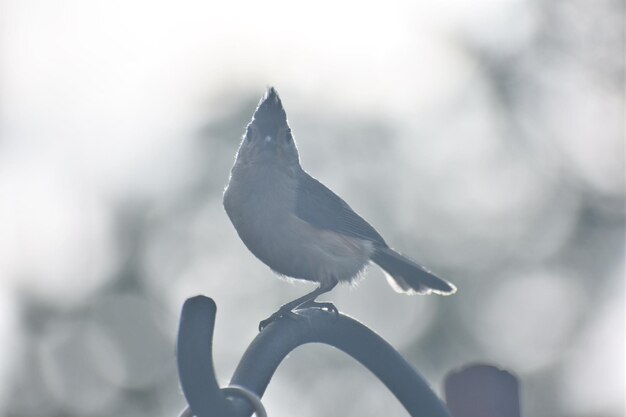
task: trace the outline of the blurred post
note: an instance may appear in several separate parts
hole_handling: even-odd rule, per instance
[[[490,365],[473,365],[450,373],[445,380],[445,393],[447,406],[455,417],[520,417],[519,386],[518,379],[510,373]]]

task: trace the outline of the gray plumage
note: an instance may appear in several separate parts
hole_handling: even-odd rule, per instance
[[[312,299],[301,298],[296,301],[311,301],[319,294],[332,288],[338,282],[350,282],[361,273],[370,261],[377,263],[388,275],[390,283],[395,290],[409,294],[452,294],[455,290],[453,285],[437,277],[421,266],[390,248],[380,234],[337,195],[302,169],[297,149],[280,99],[274,88],[269,88],[259,104],[241,142],[225,193],[223,203],[229,217],[243,242],[253,254],[278,274],[321,283]],[[299,306],[290,303],[290,309]]]

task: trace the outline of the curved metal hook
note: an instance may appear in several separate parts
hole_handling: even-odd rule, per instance
[[[253,341],[243,356],[231,380],[231,384],[243,385],[262,396],[274,372],[287,354],[299,346],[308,343],[323,343],[339,349],[358,361],[384,383],[412,416],[452,417],[446,407],[416,370],[387,342],[367,327],[347,315],[330,313],[315,307],[298,311],[301,319],[282,318],[268,325]],[[250,415],[251,411],[243,402],[236,402],[236,409],[244,415]]]
[[[193,414],[198,417],[225,417],[234,416],[224,395],[221,391],[217,381],[213,363],[212,346],[216,312],[217,307],[212,299],[202,296],[196,296],[185,301],[182,309],[177,342],[177,357],[179,376],[181,387]]]
[[[261,397],[275,371],[287,354],[300,345],[314,342],[327,344],[342,350],[365,366],[387,386],[412,416],[425,415],[432,417],[452,417],[445,406],[415,369],[387,342],[364,325],[345,315],[331,313],[315,308],[297,311],[302,319],[281,318],[270,324],[254,339],[244,354],[231,380],[231,385],[243,386]],[[210,341],[212,337],[216,306],[211,299],[200,296],[187,300],[183,308],[178,343],[178,360],[181,385],[192,410],[197,417],[215,417],[250,416],[253,411],[249,404],[242,399],[225,400],[216,381],[212,362]]]

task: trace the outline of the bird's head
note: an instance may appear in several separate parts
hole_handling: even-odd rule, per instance
[[[286,114],[279,96],[274,87],[269,87],[259,103],[250,122],[247,127],[238,152],[238,159],[245,158],[246,162],[282,164],[287,165],[299,164],[299,157],[292,133],[287,120]]]

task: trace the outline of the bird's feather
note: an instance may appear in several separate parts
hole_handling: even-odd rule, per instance
[[[352,209],[347,203],[316,179],[305,172],[299,177],[295,215],[318,229],[328,230],[348,236],[367,240],[386,248],[386,243],[380,234],[366,221],[356,213]]]

